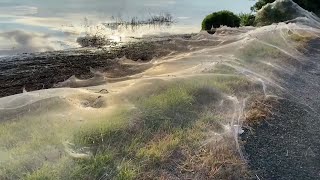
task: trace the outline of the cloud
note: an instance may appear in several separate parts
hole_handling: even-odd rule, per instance
[[[4,6],[0,7],[0,14],[6,16],[18,16],[29,15],[33,15],[38,13],[38,9],[37,7],[29,6],[13,6],[5,7],[7,6]]]
[[[109,17],[96,17],[92,15],[69,13],[70,14],[66,14],[64,18],[60,17],[37,17],[27,16],[15,18],[12,22],[17,24],[26,25],[37,27],[42,27],[47,28],[54,31],[63,32],[67,34],[74,35],[80,35],[87,28],[83,27],[85,26],[85,18],[89,20],[91,26],[95,26],[104,22],[109,19],[107,18]]]
[[[176,18],[182,20],[191,19],[191,17],[181,16],[182,17],[178,17]]]
[[[172,0],[169,0],[165,1],[148,1],[148,3],[145,3],[144,6],[151,7],[158,7],[171,5],[175,5],[176,3],[176,1]]]
[[[32,33],[19,30],[14,30],[16,31],[1,32],[0,35],[0,39],[1,43],[0,46],[0,55],[11,55],[19,53],[36,52],[50,51],[60,49],[59,45],[53,42],[50,36],[44,34],[36,33]]]

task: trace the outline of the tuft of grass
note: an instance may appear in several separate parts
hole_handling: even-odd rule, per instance
[[[235,74],[239,73],[232,67],[224,64],[218,64],[216,65],[215,65],[214,69],[213,69],[207,73],[225,74]]]
[[[80,159],[76,161],[76,165],[71,173],[71,175],[70,179],[109,179],[115,176],[116,170],[116,165],[114,159],[114,154],[111,152],[106,151],[98,154],[93,157],[94,158],[84,159]]]
[[[118,169],[118,174],[116,178],[118,180],[132,180],[137,178],[139,171],[139,169],[130,161],[124,161],[126,162],[122,162]]]
[[[142,115],[144,119],[144,124],[147,128],[155,131],[160,130],[169,130],[173,128],[185,127],[193,120],[197,117],[192,106],[194,102],[193,96],[189,93],[187,89],[177,86],[172,88],[171,88],[162,93],[158,95],[154,95],[150,97],[142,102],[140,108],[142,111]]]
[[[263,45],[258,42],[253,42],[247,47],[243,49],[241,56],[247,63],[252,63],[259,62],[260,59],[265,58],[272,58],[279,57],[283,56],[283,52],[282,52],[278,49],[274,47]]]
[[[248,105],[247,110],[245,114],[245,118],[244,125],[249,127],[253,127],[260,124],[262,122],[272,115],[272,111],[277,107],[277,100],[274,98],[268,97],[270,98],[260,97],[255,97],[251,98],[251,103]]]
[[[311,40],[312,40],[312,36],[310,35],[300,35],[296,33],[294,33],[290,31],[289,30],[288,36],[290,39],[296,42],[308,43],[307,42]]]
[[[170,157],[172,152],[178,148],[181,142],[181,138],[178,133],[173,133],[175,134],[167,134],[161,135],[161,134],[155,137],[145,146],[140,149],[137,153],[138,157],[149,160],[153,165],[159,165],[167,160],[168,157]]]
[[[120,138],[125,135],[122,134],[124,129],[125,129],[130,125],[129,123],[130,119],[128,119],[128,115],[132,112],[123,108],[123,109],[120,108],[114,112],[109,115],[104,117],[105,119],[97,121],[96,123],[87,124],[86,126],[82,126],[73,136],[73,140],[75,144],[82,145],[100,145],[100,144],[109,142],[110,143],[115,143]]]
[[[58,173],[56,169],[52,169],[52,167],[48,165],[45,165],[39,169],[31,174],[28,174],[25,179],[28,180],[54,180],[58,177],[59,171]]]

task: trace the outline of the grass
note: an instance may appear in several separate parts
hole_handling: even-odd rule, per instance
[[[271,116],[273,111],[277,108],[277,99],[270,97],[261,97],[257,96],[259,97],[253,97],[248,101],[250,102],[247,108],[247,112],[246,110],[245,117],[244,126],[251,127],[257,126],[267,119],[267,118]]]
[[[215,68],[207,73],[210,73],[225,74],[238,74],[238,72],[233,67],[223,64],[218,64],[213,67]]]
[[[0,179],[20,179],[25,176],[26,171],[32,171],[42,166],[42,162],[47,158],[52,155],[58,156],[64,153],[58,149],[62,149],[61,142],[63,138],[66,130],[60,126],[60,128],[53,128],[59,126],[54,122],[43,122],[41,117],[37,117],[39,118],[26,119],[23,121],[14,121],[10,122],[2,123],[0,127],[0,142],[4,151],[7,152],[10,157],[9,161],[4,161],[0,167]]]
[[[241,50],[241,55],[240,57],[246,61],[248,63],[252,64],[257,63],[264,58],[272,58],[279,57],[283,56],[283,52],[282,52],[278,49],[274,47],[269,46],[262,44],[259,42],[254,42],[250,43],[250,46],[245,47],[242,52]]]
[[[252,71],[261,75],[268,78],[273,77],[275,72],[276,73],[280,72],[276,68],[271,65],[265,64],[267,63],[274,64],[285,69],[287,69],[289,63],[285,63],[283,62],[291,60],[293,64],[297,61],[292,57],[290,55],[290,48],[288,51],[288,45],[283,43],[282,45],[276,38],[279,36],[274,37],[264,37],[269,38],[267,42],[271,42],[279,47],[279,48],[274,47],[263,44],[258,41],[253,41],[248,45],[242,48],[238,55],[239,59],[237,59],[241,65],[240,67],[245,67],[246,70]],[[279,62],[279,59],[284,60]],[[237,66],[239,64],[234,64]],[[263,41],[265,40],[260,40]]]
[[[115,22],[105,23],[104,24],[107,28],[114,29],[118,29],[121,27],[125,27],[126,29],[130,28],[133,30],[141,26],[157,26],[155,27],[164,26],[162,25],[168,26],[172,25],[175,21],[173,17],[170,13],[162,13],[158,14],[149,14],[149,17],[144,19],[136,17],[133,17],[129,20],[124,20],[121,18],[117,18],[113,17],[113,20],[115,20]]]
[[[202,86],[194,82],[190,83],[186,82],[170,84],[151,93],[147,97],[136,99],[136,110],[130,113],[131,124],[125,126],[106,128],[101,125],[96,129],[86,130],[75,136],[84,145],[93,147],[95,154],[90,161],[78,162],[85,167],[95,167],[94,162],[99,161],[101,155],[111,153],[113,154],[112,159],[108,164],[99,164],[105,167],[110,179],[148,179],[158,179],[176,176],[182,178],[187,176],[188,172],[173,175],[167,167],[171,167],[176,172],[183,171],[183,166],[192,158],[198,157],[195,155],[185,154],[187,150],[191,152],[194,151],[207,151],[206,149],[211,147],[202,147],[201,144],[207,138],[206,134],[210,131],[223,131],[222,120],[212,115],[208,116],[207,111],[201,105],[205,104],[210,107],[210,103],[216,103],[221,97],[217,91],[211,91],[212,88],[208,87],[209,77],[207,81],[203,81]],[[234,156],[230,154],[224,157],[224,161],[218,158],[218,154],[209,158],[213,154],[205,154],[206,158],[200,159],[199,165],[192,166],[201,166],[201,161],[207,161],[214,160],[216,163],[207,162],[206,168],[201,167],[203,171],[197,172],[195,168],[193,172],[197,174],[202,173],[206,177],[218,175],[209,169],[214,167],[218,169],[220,166],[228,164],[226,158],[243,169],[243,164],[239,164],[240,160],[233,162],[238,156],[233,152],[231,147],[221,147],[225,150],[229,148]],[[241,82],[236,78],[229,78],[229,82],[222,78],[217,78],[211,81],[211,85],[220,83],[216,81],[222,81],[226,84],[219,86],[223,89],[229,89],[230,92],[233,86],[239,86]],[[102,175],[99,168],[89,168],[89,171],[78,171],[83,174],[77,177],[83,177],[87,174],[91,174],[91,170],[95,169],[94,174]],[[110,168],[109,164],[120,164],[120,166]],[[180,165],[174,165],[174,162],[179,162]],[[205,102],[203,96],[208,97]]]
[[[159,87],[149,88],[144,95],[138,94],[130,99],[135,105],[136,109],[126,110],[118,110],[100,120],[89,124],[71,133],[69,139],[73,144],[72,149],[77,153],[81,153],[84,148],[91,151],[90,155],[85,157],[72,157],[63,151],[62,156],[52,161],[44,161],[40,159],[36,166],[26,170],[23,168],[35,162],[34,157],[42,157],[41,150],[36,151],[36,156],[28,155],[25,160],[20,158],[15,164],[8,167],[6,172],[12,174],[17,170],[22,173],[18,176],[1,176],[5,179],[93,179],[138,179],[203,178],[209,178],[228,179],[236,176],[240,173],[245,176],[249,175],[245,170],[245,166],[241,161],[235,150],[232,138],[216,135],[225,133],[225,124],[229,121],[225,114],[230,108],[231,102],[228,102],[220,92],[223,91],[232,94],[238,94],[237,88],[251,88],[252,84],[241,77],[229,76],[211,76],[205,77],[195,77],[191,80],[183,79],[165,83]],[[18,134],[12,130],[21,129],[21,136],[15,137],[24,141],[24,137],[34,131],[35,140],[39,145],[54,144],[61,145],[62,138],[52,139],[52,142],[44,142],[47,137],[37,139],[45,132],[40,132],[41,126],[34,121],[34,129],[29,129],[25,134],[22,127],[27,125],[20,122],[15,125],[10,125],[15,127],[5,133]],[[27,154],[35,148],[42,148],[35,143],[30,148],[26,148],[22,154]],[[218,109],[224,109],[224,113],[218,113]],[[225,99],[223,106],[217,104]],[[18,150],[19,143],[15,142]],[[42,127],[43,131],[49,130]],[[12,139],[9,144],[14,144]]]
[[[298,42],[302,42],[305,43],[312,39],[312,36],[308,36],[307,34],[307,36],[303,36],[296,33],[291,33],[293,34],[289,34],[289,38],[294,41]]]
[[[299,34],[295,32],[289,31],[288,34],[289,39],[298,45],[296,45],[297,50],[301,51],[301,52],[305,51],[306,47],[307,47],[309,42],[315,38],[312,34],[306,34],[308,33],[300,34]]]

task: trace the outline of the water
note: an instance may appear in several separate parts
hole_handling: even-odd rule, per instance
[[[58,84],[57,88],[36,91],[0,98],[0,178],[5,179],[45,178],[62,179],[113,179],[122,175],[136,175],[138,179],[142,177],[169,179],[176,176],[181,179],[241,179],[246,160],[238,141],[239,134],[243,133],[242,123],[250,114],[248,110],[253,111],[252,116],[263,117],[259,107],[250,108],[252,101],[259,101],[269,107],[268,99],[273,99],[281,104],[272,110],[274,104],[270,104],[270,113],[281,113],[280,121],[274,118],[273,123],[280,123],[280,127],[273,125],[268,128],[274,131],[255,135],[265,135],[258,147],[253,141],[254,149],[263,155],[250,160],[258,165],[265,164],[269,166],[266,171],[278,173],[282,176],[295,178],[318,177],[319,163],[319,129],[314,127],[319,127],[320,99],[315,96],[320,90],[319,71],[319,55],[320,19],[312,14],[300,8],[294,7],[297,16],[304,16],[288,22],[261,27],[221,28],[213,35],[203,32],[198,33],[187,39],[174,37],[165,44],[157,44],[170,49],[172,53],[164,57],[158,57],[149,62],[144,62],[151,67],[140,73],[113,81],[104,74],[92,70],[97,76],[83,81],[73,77],[63,83]],[[142,64],[121,57],[122,65],[134,64],[138,67]],[[195,26],[197,20],[184,20],[186,26]],[[68,88],[68,82],[75,84],[77,88]],[[261,146],[268,146],[271,151],[265,151]],[[265,143],[264,139],[271,138],[270,143]],[[210,168],[203,170],[206,165]]]
[[[110,21],[112,16],[126,20],[133,18],[131,17],[148,18],[150,14],[169,13],[173,15],[177,23],[173,26],[169,28],[140,30],[134,33],[126,31],[122,32],[104,32],[113,38],[119,39],[119,35],[123,38],[127,36],[142,36],[148,34],[153,34],[162,32],[179,33],[185,33],[198,32],[200,29],[200,23],[204,16],[214,11],[225,9],[231,10],[237,13],[244,12],[248,12],[254,1],[244,0],[235,1],[229,0],[225,1],[215,0],[204,0],[200,2],[196,2],[191,0],[167,0],[163,1],[149,0],[135,0],[137,1],[121,0],[117,1],[111,0],[106,0],[102,1],[98,0],[64,0],[48,1],[26,0],[22,1],[16,0],[0,0],[0,55],[7,55],[27,52],[56,50],[77,47],[76,38],[88,30],[83,26],[88,25],[93,26]],[[83,19],[87,18],[87,22]]]

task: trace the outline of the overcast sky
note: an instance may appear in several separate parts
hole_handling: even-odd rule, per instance
[[[95,14],[104,15],[131,14],[135,15],[145,11],[167,11],[179,15],[202,16],[207,13],[219,10],[226,9],[239,13],[240,12],[248,12],[254,1],[250,0],[54,0],[50,1],[46,0],[0,0],[1,14],[17,14],[26,13],[27,9],[31,13],[40,16],[61,16],[67,14]]]
[[[97,24],[105,21],[112,16],[119,17],[123,19],[129,19],[136,16],[146,17],[153,13],[157,14],[162,13],[169,13],[173,15],[179,25],[193,26],[196,32],[200,29],[201,20],[208,14],[220,10],[230,10],[236,13],[245,12],[250,12],[250,7],[255,2],[251,0],[0,0],[0,55],[6,53],[11,52],[10,54],[17,52],[45,50],[60,49],[64,47],[73,46],[74,39],[82,30],[78,27],[84,24],[84,18],[86,18],[93,24]],[[20,41],[22,39],[25,41]]]

